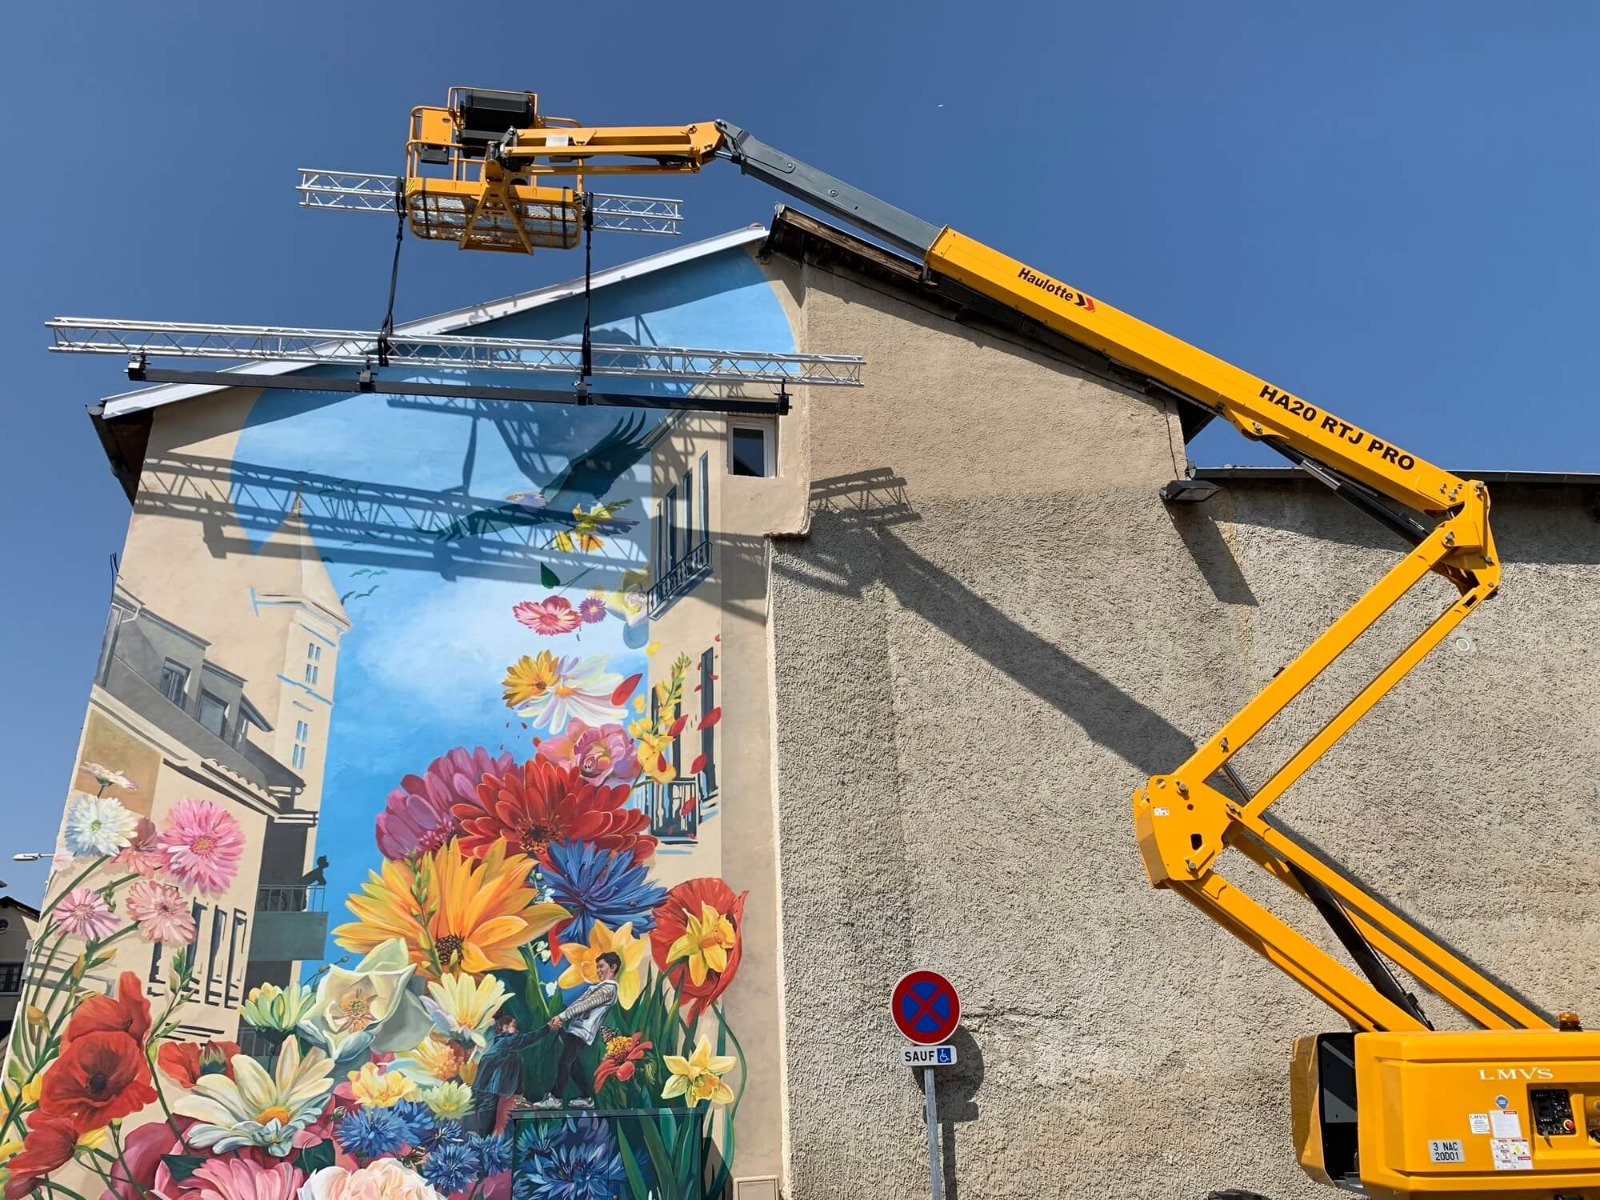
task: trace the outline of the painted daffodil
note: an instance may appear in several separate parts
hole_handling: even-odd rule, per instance
[[[631,1009],[642,991],[644,967],[649,955],[649,939],[633,936],[631,922],[623,923],[613,932],[597,920],[591,927],[587,946],[572,942],[560,943],[567,965],[557,982],[562,989],[600,982],[596,967],[598,957],[606,952],[616,954],[621,960],[622,966],[616,977],[619,1001],[624,1009]]]
[[[709,1041],[703,1035],[698,1041],[691,1056],[665,1055],[662,1060],[671,1075],[661,1091],[663,1100],[685,1095],[688,1107],[695,1108],[703,1099],[715,1104],[727,1104],[733,1100],[733,1092],[721,1077],[739,1063],[737,1057],[712,1055]]]
[[[727,971],[729,953],[736,945],[736,932],[729,918],[709,904],[703,901],[699,915],[689,915],[685,922],[685,932],[671,944],[667,956],[668,964],[680,959],[687,960],[690,979],[695,986],[703,984],[710,973]]]

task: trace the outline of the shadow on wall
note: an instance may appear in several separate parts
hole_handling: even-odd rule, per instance
[[[1238,565],[1232,550],[1223,535],[1216,519],[1207,510],[1211,504],[1196,505],[1165,505],[1168,516],[1216,599],[1222,603],[1258,607],[1258,601]],[[1223,515],[1231,518],[1231,503]],[[1220,494],[1210,502],[1214,505],[1223,498]]]
[[[975,1121],[981,1115],[976,1098],[984,1081],[984,1064],[981,1046],[963,1024],[948,1040],[956,1049],[957,1061],[953,1067],[934,1071],[939,1122],[940,1154],[947,1200],[959,1200],[959,1176],[957,1168],[956,1125]],[[919,1089],[923,1075],[919,1070]]]
[[[1104,677],[1014,620],[897,538],[891,527],[920,519],[906,499],[903,480],[890,468],[880,468],[865,473],[816,481],[813,491],[812,539],[791,542],[792,550],[774,560],[773,571],[804,585],[851,597],[862,597],[871,586],[884,585],[901,605],[941,629],[1079,725],[1090,738],[1148,775],[1168,770],[1193,754],[1194,744],[1188,736]]]

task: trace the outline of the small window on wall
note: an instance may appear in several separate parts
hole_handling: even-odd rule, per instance
[[[770,477],[776,474],[775,441],[775,428],[765,423],[730,425],[730,473],[736,476]]]

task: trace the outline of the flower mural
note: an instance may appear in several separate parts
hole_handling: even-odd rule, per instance
[[[622,724],[642,677],[603,658],[544,651],[514,661],[500,683],[506,704],[535,727],[526,755],[455,746],[422,762],[375,805],[376,863],[345,904],[352,916],[333,936],[357,961],[326,964],[307,981],[254,986],[237,1009],[241,1023],[275,1053],[257,1058],[230,1040],[185,1041],[178,1029],[188,950],[173,955],[173,991],[155,1008],[132,971],[101,993],[90,980],[116,942],[186,948],[196,937],[197,902],[227,890],[240,866],[246,835],[235,818],[211,800],[178,799],[155,821],[106,793],[135,787],[115,766],[83,765],[99,791],[74,794],[62,831],[67,878],[43,911],[54,949],[76,948],[71,986],[30,997],[7,1070],[0,1158],[6,1200],[32,1195],[94,1199],[52,1184],[52,1173],[75,1167],[99,1182],[106,1200],[503,1200],[658,1195],[667,1184],[689,1186],[713,1145],[730,1156],[744,1058],[718,1004],[740,967],[744,897],[713,876],[665,886],[653,875],[657,845],[641,795],[676,776],[670,765],[690,660],[680,654],[650,691],[657,716]],[[542,637],[569,637],[631,603],[622,592],[593,592],[574,605],[559,595],[514,606],[513,620]],[[653,1127],[589,1116],[562,1107],[648,1113]]]
[[[642,497],[586,495],[541,546],[538,593],[510,583],[479,611],[505,635],[491,655],[461,652],[473,630],[426,631],[439,686],[482,699],[475,718],[432,742],[416,735],[426,724],[410,711],[369,741],[387,756],[357,796],[345,789],[319,811],[330,827],[356,808],[363,824],[339,835],[366,853],[326,885],[349,915],[333,922],[328,960],[276,976],[243,976],[225,1011],[239,1026],[186,1024],[185,1004],[203,985],[192,958],[219,926],[209,912],[249,908],[261,827],[245,809],[174,790],[102,749],[85,749],[69,800],[39,938],[59,977],[28,983],[0,1089],[0,1180],[5,1200],[632,1200],[726,1191],[746,1060],[721,1004],[742,960],[744,898],[716,876],[693,874],[653,806],[664,797],[695,806],[700,762],[681,740],[721,714],[693,697],[693,658],[650,641],[650,574],[637,566],[647,538],[622,513]],[[309,780],[303,745],[329,731],[302,728],[286,768]],[[332,666],[315,645],[303,678],[327,684]],[[405,582],[367,566],[362,599],[379,573],[388,597]],[[268,911],[297,916],[294,887]],[[242,755],[255,731],[227,726]],[[603,551],[617,554],[610,571],[594,564]]]

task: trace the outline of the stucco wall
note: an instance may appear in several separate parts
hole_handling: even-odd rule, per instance
[[[1158,406],[834,276],[789,269],[808,350],[852,349],[869,359],[865,393],[812,399],[804,426],[814,509],[807,533],[775,544],[772,601],[791,1197],[927,1195],[918,1081],[889,1061],[899,1043],[886,1009],[892,983],[913,966],[941,969],[963,990],[962,1066],[940,1076],[945,1160],[958,1197],[1200,1197],[1213,1187],[1251,1187],[1279,1200],[1319,1194],[1294,1166],[1288,1131],[1286,1068],[1291,1037],[1340,1026],[1335,1017],[1179,900],[1148,888],[1132,834],[1128,795],[1148,774],[1173,767],[1396,559],[1400,545],[1309,485],[1233,485],[1204,507],[1167,510],[1154,493],[1173,473],[1173,419]],[[1546,1007],[1587,1008],[1600,950],[1593,874],[1600,838],[1592,820],[1600,741],[1591,707],[1600,527],[1579,493],[1506,489],[1497,506],[1505,591],[1411,677],[1275,810],[1284,821]],[[1338,673],[1251,746],[1239,765],[1255,781],[1275,766],[1354,676]],[[1260,899],[1275,900],[1269,881],[1232,862],[1226,870]]]

